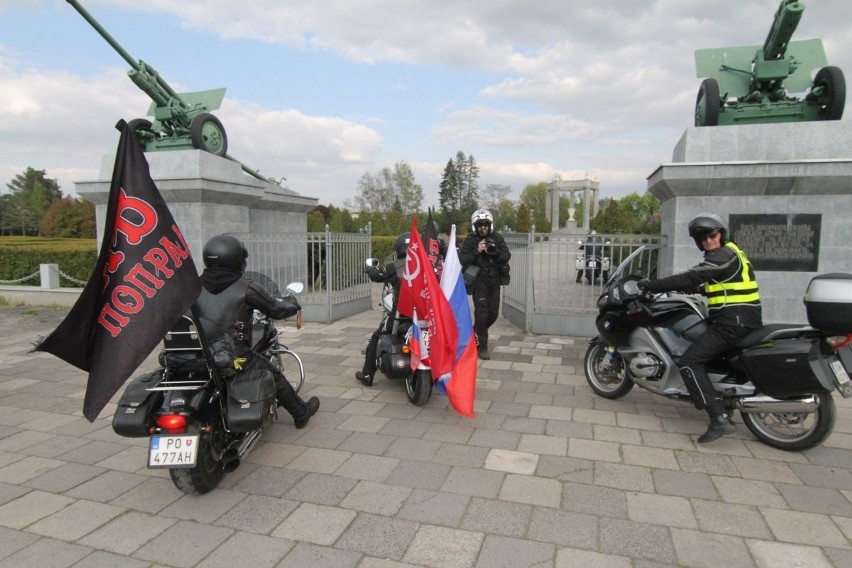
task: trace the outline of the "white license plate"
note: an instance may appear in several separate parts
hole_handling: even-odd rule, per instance
[[[597,262],[595,261],[589,261],[588,266],[590,268],[596,268],[597,266]]]
[[[848,375],[840,360],[834,360],[829,363],[832,370],[839,385],[843,385],[850,382],[850,378]]]
[[[428,352],[430,335],[428,330],[422,329],[421,330],[421,344],[423,348],[424,351]]]
[[[190,468],[196,465],[199,435],[153,435],[149,440],[148,468]]]

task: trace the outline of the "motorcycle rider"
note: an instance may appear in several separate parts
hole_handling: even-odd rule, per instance
[[[591,229],[584,244],[581,244],[579,248],[583,251],[583,269],[577,270],[576,283],[580,283],[586,271],[585,267],[589,257],[599,257],[603,255],[603,238],[597,235],[596,231]],[[595,284],[591,280],[588,284]]]
[[[762,326],[762,310],[757,282],[753,268],[744,251],[732,241],[728,241],[728,227],[721,217],[713,213],[701,213],[690,221],[688,229],[698,248],[704,252],[704,261],[684,272],[660,279],[639,281],[640,288],[654,293],[670,291],[694,291],[696,287],[703,286],[702,293],[707,299],[709,314],[707,330],[679,358],[679,369],[696,408],[706,410],[711,418],[706,432],[697,439],[699,443],[711,442],[724,435],[733,433],[736,429],[727,412],[724,403],[708,377],[706,365],[751,331]]]
[[[504,238],[492,229],[493,217],[488,209],[478,209],[471,216],[472,231],[460,247],[458,255],[463,270],[472,265],[478,267],[479,271],[473,284],[472,295],[474,306],[474,328],[479,358],[485,360],[491,359],[488,353],[488,329],[497,321],[500,299],[500,286],[509,283],[509,262],[511,255]]]
[[[251,365],[256,354],[252,350],[252,310],[256,309],[273,319],[280,319],[294,315],[301,308],[293,296],[276,300],[264,289],[244,276],[248,253],[243,243],[233,236],[221,234],[210,238],[203,248],[203,261],[205,268],[201,276],[202,290],[195,303],[206,337],[226,334],[233,338],[235,357],[248,359],[243,365]],[[321,401],[316,397],[312,397],[307,401],[302,400],[285,377],[278,371],[270,367],[275,379],[277,402],[292,415],[296,428],[302,429],[318,410]]]
[[[401,277],[405,267],[405,260],[411,232],[406,232],[399,235],[395,241],[394,248],[396,259],[381,269],[371,266],[367,267],[363,270],[374,283],[390,283],[393,289],[393,302],[389,316],[383,318],[377,329],[373,332],[365,352],[365,360],[361,371],[356,372],[356,379],[367,386],[371,386],[377,367],[377,355],[378,343],[381,335],[392,332],[402,278]]]

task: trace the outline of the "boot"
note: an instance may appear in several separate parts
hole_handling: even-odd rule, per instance
[[[302,429],[307,425],[310,419],[318,410],[320,406],[320,400],[316,397],[312,397],[303,404],[301,411],[293,415],[294,420],[294,424],[297,429]]]
[[[490,360],[490,356],[488,352],[487,347],[483,346],[479,346],[481,347],[478,347],[478,355],[479,359],[484,360]]]
[[[707,431],[697,439],[698,443],[706,443],[711,442],[723,436],[735,432],[736,427],[726,412],[712,412],[708,411],[710,414],[710,422]]]
[[[373,376],[362,371],[358,371],[355,375],[356,379],[360,382],[369,387],[373,385]]]

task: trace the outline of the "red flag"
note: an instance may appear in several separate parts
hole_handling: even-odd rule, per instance
[[[95,269],[76,303],[56,329],[33,349],[48,352],[89,373],[83,409],[86,418],[92,422],[125,381],[154,349],[177,319],[191,307],[201,290],[200,280],[188,246],[150,175],[143,151],[123,119],[116,126],[121,132],[107,206],[104,235]]]
[[[421,319],[428,322],[429,330],[429,352],[433,380],[437,380],[451,373],[455,363],[458,332],[452,309],[442,291],[434,271],[431,265],[417,229],[416,217],[413,217],[408,248],[398,304],[398,312],[412,318],[415,308]]]

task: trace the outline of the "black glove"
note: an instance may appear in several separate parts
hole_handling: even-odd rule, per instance
[[[375,267],[371,266],[364,268],[363,272],[369,276],[374,278],[378,276],[379,272],[379,269]]]
[[[637,285],[642,292],[648,291],[650,280],[646,279],[642,279],[637,282]]]

